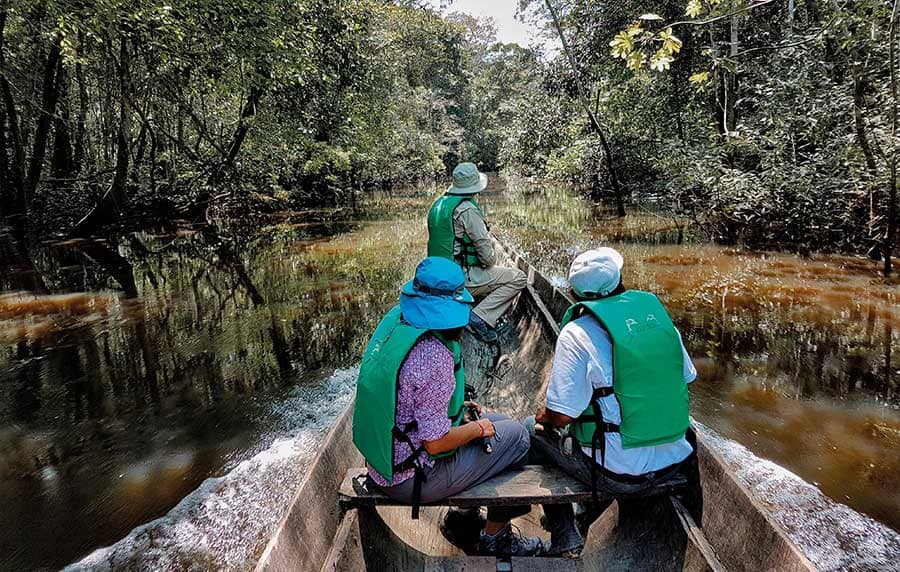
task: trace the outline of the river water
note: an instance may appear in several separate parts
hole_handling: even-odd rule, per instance
[[[188,229],[173,234],[141,233],[112,242],[83,241],[38,245],[31,254],[46,294],[8,292],[0,297],[0,507],[0,569],[55,569],[89,555],[76,569],[103,569],[131,565],[161,568],[251,568],[329,425],[352,396],[356,360],[370,332],[424,252],[424,212],[437,189],[377,197],[360,213],[287,213],[233,226],[230,241]],[[897,390],[900,317],[897,286],[883,283],[874,264],[855,258],[827,256],[808,259],[777,253],[754,253],[704,244],[692,225],[641,211],[619,222],[565,190],[518,184],[486,194],[483,201],[497,232],[528,254],[538,267],[562,283],[570,256],[589,245],[614,245],[625,253],[627,284],[660,292],[682,332],[701,374],[692,387],[694,416],[708,427],[803,477],[832,498],[900,530],[900,397]],[[37,282],[2,279],[7,289]]]

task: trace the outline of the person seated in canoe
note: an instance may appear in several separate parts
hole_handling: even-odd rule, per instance
[[[596,492],[627,496],[678,478],[698,483],[695,449],[686,437],[690,425],[688,385],[698,375],[678,332],[661,302],[652,293],[625,289],[621,281],[622,255],[610,247],[580,253],[574,260],[569,271],[570,292],[577,301],[565,314],[556,347],[544,405],[533,419],[526,422],[532,433],[532,462],[551,462],[576,478],[592,486],[596,499],[579,515],[576,526],[571,504],[545,508],[556,550],[578,555],[589,526],[611,502],[597,503]],[[569,427],[561,438],[557,429]]]
[[[428,257],[418,265],[414,279],[403,286],[399,305],[390,310],[378,325],[369,342],[360,367],[353,421],[353,441],[367,461],[369,479],[378,485],[388,497],[413,506],[413,518],[418,518],[418,504],[441,500],[487,480],[510,467],[524,464],[529,453],[529,433],[523,425],[495,412],[476,420],[466,413],[472,409],[481,410],[477,403],[464,401],[465,382],[459,343],[463,327],[467,324],[474,299],[466,289],[464,272],[457,264],[440,257]],[[484,555],[531,556],[542,552],[541,539],[524,537],[511,530],[510,519],[528,513],[530,506],[490,508],[485,523],[477,510],[449,513],[455,520],[483,524],[483,529],[477,535],[477,552]],[[487,453],[482,439],[489,439],[493,450]],[[446,537],[449,529],[442,525]]]
[[[476,195],[487,187],[487,176],[479,172],[475,163],[460,163],[452,173],[452,184],[444,195],[436,200],[429,212],[427,222],[429,235],[428,244],[428,256],[439,256],[456,262],[465,270],[466,286],[473,295],[479,297],[484,296],[471,313],[467,328],[480,340],[491,342],[497,339],[496,326],[499,319],[512,304],[516,296],[528,283],[525,275],[520,269],[495,265],[495,256],[489,232],[484,216],[475,199]]]

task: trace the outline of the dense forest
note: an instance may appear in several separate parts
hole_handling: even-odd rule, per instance
[[[453,5],[408,0],[0,0],[0,214],[4,222],[2,252],[24,255],[29,240],[97,235],[144,225],[234,217],[252,212],[354,205],[361,194],[443,176],[459,160],[472,160],[483,168],[571,184],[626,215],[630,204],[643,203],[690,219],[715,242],[800,251],[840,250],[883,260],[888,273],[896,235],[897,0],[619,0],[519,0],[519,17],[535,22],[558,51],[496,43],[493,23],[453,12]]]

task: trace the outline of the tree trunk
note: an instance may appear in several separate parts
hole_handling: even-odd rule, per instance
[[[853,96],[854,102],[854,126],[857,142],[864,157],[868,182],[869,219],[867,227],[870,238],[874,236],[875,232],[874,222],[876,215],[876,200],[875,193],[877,185],[878,173],[877,165],[873,151],[869,141],[864,113],[866,106],[865,92],[866,86],[866,70],[864,64],[854,64],[851,68],[854,90]],[[872,250],[878,250],[877,246]]]
[[[579,96],[579,100],[587,115],[593,129],[599,136],[615,197],[618,217],[626,217],[623,195],[612,150],[604,131],[596,116],[591,109],[586,92],[582,83],[576,61],[570,49],[555,8],[550,0],[544,1],[552,17],[556,29],[572,70]]]
[[[43,75],[42,100],[32,150],[32,154],[25,186],[25,205],[27,209],[34,194],[37,190],[44,165],[50,129],[53,123],[59,96],[58,73],[59,63],[61,56],[61,49],[62,35],[57,35],[47,57]]]
[[[117,220],[121,213],[121,209],[127,200],[127,187],[129,164],[129,120],[130,114],[128,108],[127,97],[130,88],[128,76],[128,55],[126,38],[121,38],[118,70],[119,75],[119,118],[116,136],[116,164],[114,178],[109,188],[101,198],[97,206],[77,223],[70,232],[70,236],[80,235],[84,236],[92,234],[99,228]]]
[[[5,28],[8,12],[8,0],[0,0],[0,99],[4,112],[6,128],[3,135],[4,139],[4,157],[0,159],[4,161],[4,172],[6,187],[4,203],[4,214],[13,220],[17,235],[21,240],[24,232],[25,200],[24,193],[24,169],[25,161],[24,152],[17,109],[12,94],[12,89],[6,74],[5,49]],[[11,155],[6,152],[6,144],[11,151]]]
[[[83,33],[79,30],[77,53],[78,60],[75,66],[75,79],[78,89],[78,97],[79,101],[77,118],[75,124],[73,160],[73,172],[79,172],[83,168],[85,159],[86,118],[87,114],[88,96],[83,67],[81,61],[84,54],[84,44]]]
[[[890,174],[888,192],[888,211],[884,253],[884,273],[887,277],[892,271],[892,258],[896,229],[897,203],[897,146],[898,124],[898,95],[896,49],[898,14],[900,10],[900,0],[894,0],[890,27],[889,42],[889,61],[891,96],[891,145],[889,163]]]
[[[716,65],[713,71],[714,76],[713,79],[714,88],[710,97],[716,129],[719,141],[723,140],[726,133],[725,108],[723,102],[725,95],[724,85],[725,83],[724,76],[725,72],[721,69],[721,65]],[[719,55],[719,50],[714,31],[710,28],[709,37],[712,55],[714,60],[718,61]]]
[[[200,221],[206,221],[213,190],[222,184],[226,172],[233,167],[241,148],[250,128],[250,119],[256,115],[261,100],[264,94],[264,89],[260,86],[253,86],[250,91],[247,101],[241,112],[239,124],[234,133],[230,143],[226,149],[226,153],[212,171],[208,179],[206,186],[193,204],[184,211],[184,215],[191,220]]]
[[[65,179],[71,179],[75,177],[73,153],[70,128],[70,102],[68,86],[68,77],[61,58],[58,64],[57,72],[59,89],[59,113],[54,119],[54,136],[53,153],[51,159],[51,175],[55,180],[54,185],[58,186],[72,183]]]
[[[737,70],[727,72],[725,80],[725,123],[726,133],[729,134],[737,130],[737,124],[736,105],[738,86],[737,75]],[[730,56],[732,60],[732,65],[736,66],[739,49],[739,23],[735,1],[732,0],[731,5],[730,44]]]
[[[857,141],[864,156],[867,169],[870,179],[874,181],[877,177],[877,167],[875,157],[872,149],[869,143],[868,136],[866,132],[867,127],[865,121],[864,112],[866,108],[865,92],[866,84],[866,80],[865,76],[866,72],[864,65],[857,64],[852,67],[852,72],[854,87],[854,122]]]

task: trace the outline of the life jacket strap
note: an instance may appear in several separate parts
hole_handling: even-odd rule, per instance
[[[620,433],[620,425],[604,421],[600,408],[599,399],[614,394],[614,387],[599,387],[594,389],[591,397],[592,413],[579,417],[584,421],[592,421],[596,424],[591,440],[591,486],[592,498],[595,505],[599,504],[599,498],[597,485],[599,468],[596,455],[599,442],[600,458],[600,464],[605,470],[606,433]]]
[[[614,394],[614,387],[610,386],[605,386],[599,387],[593,389],[591,400],[594,401]]]
[[[423,469],[421,463],[417,463],[415,469],[413,484],[413,490],[411,516],[411,519],[418,520],[420,511],[421,497],[421,491],[422,483],[427,480]]]
[[[408,434],[417,428],[417,422],[414,421],[406,425],[402,430],[396,426],[392,429],[393,438],[398,441],[407,444],[412,452],[406,459],[398,463],[394,464],[393,469],[394,473],[403,472],[415,467],[420,454],[424,450],[424,446],[415,447],[412,442]]]
[[[418,447],[414,447],[408,433],[417,429],[417,421],[413,420],[402,429],[395,425],[391,432],[395,439],[408,445],[412,452],[405,460],[392,466],[395,474],[404,472],[410,469],[414,469],[411,517],[414,521],[419,518],[421,499],[421,484],[427,480],[420,458],[421,452],[425,450],[424,444]]]
[[[462,267],[466,269],[475,266],[481,266],[477,251],[472,241],[467,236],[463,238],[454,237],[455,242],[460,245],[460,252],[454,256],[456,262]]]
[[[603,433],[620,433],[620,425],[606,422],[603,421],[601,417],[594,414],[588,414],[578,417],[579,422],[596,422],[596,429],[601,431]]]

